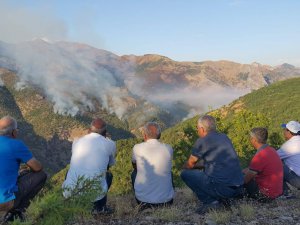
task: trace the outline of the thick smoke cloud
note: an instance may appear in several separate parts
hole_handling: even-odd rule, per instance
[[[54,109],[57,113],[75,115],[80,111],[89,110],[94,110],[93,98],[99,100],[104,108],[108,109],[110,113],[115,113],[121,118],[126,111],[128,106],[122,99],[128,95],[125,90],[121,86],[121,75],[120,71],[108,68],[105,66],[107,59],[112,63],[117,63],[117,57],[111,54],[106,55],[91,47],[79,44],[71,44],[63,42],[53,43],[48,43],[43,40],[34,40],[36,41],[18,44],[9,54],[15,60],[20,80],[15,87],[19,89],[25,87],[28,83],[36,85],[44,91],[49,99],[54,103]]]

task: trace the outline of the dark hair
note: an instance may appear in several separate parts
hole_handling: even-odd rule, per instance
[[[250,133],[251,137],[255,138],[258,142],[262,144],[266,144],[267,143],[268,135],[268,130],[266,128],[262,127],[257,127],[252,129],[251,129]]]
[[[105,121],[99,118],[98,118],[94,120],[93,120],[90,127],[90,131],[96,133],[97,133],[103,136],[106,136],[107,130],[107,126]]]

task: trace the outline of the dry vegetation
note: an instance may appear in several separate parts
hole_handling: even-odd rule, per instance
[[[92,219],[73,222],[74,225],[85,225],[89,224],[93,225],[100,224],[110,224],[114,225],[129,224],[138,224],[136,225],[151,224],[178,225],[196,225],[205,224],[209,225],[222,224],[227,224],[232,225],[236,224],[261,225],[270,224],[274,225],[289,224],[289,225],[296,224],[300,225],[300,204],[299,200],[300,196],[300,191],[294,191],[297,198],[295,199],[285,200],[279,199],[269,203],[260,203],[244,199],[236,202],[228,209],[212,211],[204,215],[195,214],[195,211],[199,204],[197,199],[189,189],[185,188],[176,190],[176,194],[173,206],[156,209],[147,209],[141,212],[135,201],[133,194],[131,194],[120,196],[109,196],[108,204],[115,209],[114,214],[107,216],[102,215]]]

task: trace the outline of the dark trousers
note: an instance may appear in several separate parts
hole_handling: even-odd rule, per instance
[[[105,205],[106,207],[107,200],[107,196],[106,194],[103,198],[94,202],[94,209],[101,210]],[[107,171],[106,174],[106,180],[108,188],[108,191],[112,183],[113,177],[112,173],[109,171]]]
[[[299,176],[293,171],[289,169],[290,168],[286,166],[284,162],[283,163],[284,177],[283,184],[283,188],[284,194],[288,194],[289,188],[287,184],[288,183],[298,189],[300,189],[300,176]]]
[[[215,182],[211,177],[207,176],[204,172],[197,169],[186,169],[181,172],[181,178],[185,183],[197,196],[200,201],[204,204],[209,204],[215,201],[219,201],[227,203],[228,199],[233,198],[239,197],[243,193],[243,189],[242,185],[240,186],[228,186],[228,185]]]
[[[42,171],[38,171],[40,172],[30,172],[24,173],[18,177],[17,183],[18,187],[18,191],[15,194],[16,198],[14,201],[14,205],[12,210],[16,210],[25,211],[25,210],[29,205],[31,200],[35,197],[45,184],[47,177],[46,173]]]
[[[164,206],[168,206],[173,204],[173,199],[170,200],[170,201],[163,203],[159,203],[153,204],[155,203],[148,203],[139,201],[136,197],[137,204],[138,203],[140,206],[140,210],[142,210],[148,208],[155,208]],[[131,174],[131,177],[132,187],[134,191],[134,185],[137,174],[137,170],[135,168]],[[173,174],[172,176],[172,182],[174,188],[173,178]]]
[[[255,180],[253,179],[246,184],[244,184],[244,185],[246,192],[246,196],[250,198],[258,200],[260,202],[268,202],[272,200],[272,199],[265,195],[261,193],[257,184]]]

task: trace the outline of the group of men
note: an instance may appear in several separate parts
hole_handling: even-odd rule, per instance
[[[271,200],[281,196],[291,197],[288,184],[300,189],[300,124],[296,120],[282,125],[286,142],[277,151],[267,144],[268,132],[266,128],[258,127],[250,131],[249,139],[252,145],[257,151],[252,159],[248,168],[242,170],[238,158],[231,141],[225,134],[217,132],[216,121],[212,116],[204,115],[197,121],[197,130],[199,137],[193,147],[190,155],[181,172],[181,177],[184,182],[196,195],[203,204],[197,209],[197,213],[204,213],[211,209],[216,209],[228,203],[231,198],[240,197],[245,195],[263,201]],[[23,213],[30,201],[41,189],[46,181],[46,175],[42,170],[42,166],[32,155],[26,146],[20,141],[16,139],[18,130],[16,119],[7,116],[0,119],[0,211],[4,212],[7,220]],[[132,158],[133,171],[131,175],[132,184],[136,200],[141,209],[173,204],[174,190],[172,170],[173,150],[171,146],[159,141],[161,133],[159,125],[154,122],[149,122],[143,128],[143,143],[137,144],[133,147]],[[112,209],[107,206],[107,193],[113,178],[109,168],[115,164],[116,144],[107,136],[107,125],[104,120],[98,118],[92,121],[88,134],[73,142],[70,166],[63,184],[63,195],[67,198],[71,196],[81,178],[92,180],[97,179],[101,188],[101,193],[93,203],[93,213],[111,213]],[[31,170],[18,173],[20,163],[25,163]]]

